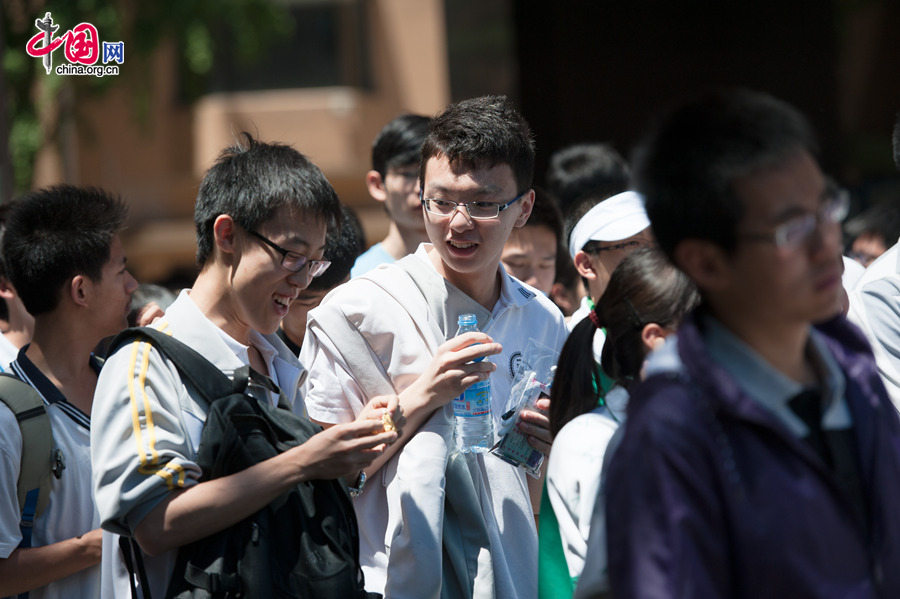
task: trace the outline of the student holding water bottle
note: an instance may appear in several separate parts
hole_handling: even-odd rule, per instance
[[[310,417],[326,426],[350,420],[373,396],[398,393],[403,419],[401,436],[365,473],[370,482],[357,491],[355,506],[360,526],[361,558],[368,590],[394,597],[459,596],[532,597],[537,593],[537,538],[534,520],[541,483],[490,453],[461,453],[456,450],[452,401],[474,383],[490,381],[490,410],[494,432],[511,408],[510,390],[519,377],[546,361],[553,363],[567,335],[562,315],[546,296],[507,274],[499,260],[510,231],[525,225],[533,204],[532,178],[534,152],[530,129],[512,105],[503,97],[483,97],[456,103],[435,119],[422,150],[419,172],[423,215],[429,240],[411,256],[378,268],[336,289],[310,314],[300,360],[310,369],[304,392]],[[546,452],[552,440],[546,414],[525,410],[518,426],[533,446]],[[460,315],[473,314],[479,330],[455,336]],[[537,406],[546,411],[550,400],[542,400]]]

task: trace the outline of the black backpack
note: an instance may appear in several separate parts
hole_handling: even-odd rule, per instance
[[[274,597],[295,598],[376,598],[381,595],[367,593],[363,587],[363,575],[359,563],[359,540],[355,514],[346,488],[337,480],[317,480],[297,485],[258,512],[220,532],[180,548],[166,596],[176,598]],[[134,328],[121,332],[110,347],[136,340],[148,341],[175,364],[182,377],[190,382],[211,406],[202,432],[197,461],[203,472],[202,481],[233,474],[302,443],[323,429],[287,410],[273,407],[263,392],[260,402],[252,396],[255,391],[275,388],[271,380],[245,366],[230,379],[197,352],[168,335],[151,328]],[[129,546],[122,546],[127,563],[133,554],[139,574],[143,571],[139,549],[132,539]],[[149,587],[141,580],[145,593]]]

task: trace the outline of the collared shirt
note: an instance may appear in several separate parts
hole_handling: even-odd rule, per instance
[[[21,379],[35,389],[42,398],[49,418],[54,444],[62,453],[65,467],[57,476],[50,476],[49,502],[43,512],[35,519],[32,536],[32,547],[40,547],[77,537],[99,527],[100,521],[93,498],[91,483],[92,471],[90,456],[90,417],[68,401],[62,393],[25,354],[25,345],[9,368]],[[7,558],[21,541],[19,522],[21,514],[16,493],[23,443],[21,431],[12,414],[5,405],[0,405],[0,509],[0,557]],[[94,566],[31,591],[28,595],[34,599],[52,599],[74,597],[97,597],[100,592],[100,566]],[[100,368],[99,362],[92,355],[88,361],[96,373]]]
[[[267,374],[272,381],[285,392],[286,397],[292,405],[296,400],[296,390],[302,382],[305,372],[302,367],[298,367],[297,363],[279,355],[279,351],[272,342],[276,335],[264,335],[254,330],[250,330],[250,343],[258,350],[268,370]],[[204,323],[203,328],[219,337],[233,354],[238,357],[243,364],[250,364],[249,345],[245,345],[236,340],[207,318],[190,298],[188,290],[182,290],[179,296],[179,307],[198,321]],[[269,398],[274,406],[278,404],[278,394],[270,391]]]
[[[750,395],[720,363],[700,330],[696,313],[686,316],[674,340],[663,348],[667,369],[654,358],[656,369],[636,390],[630,402],[626,431],[608,472],[606,505],[611,588],[618,597],[676,596],[680,589],[692,589],[692,596],[727,597],[738,591],[745,597],[900,597],[900,570],[891,566],[900,562],[900,524],[894,507],[900,503],[900,422],[879,382],[870,354],[857,329],[840,316],[816,327],[817,337],[845,375],[844,399],[853,417],[856,456],[862,470],[863,493],[873,536],[852,515],[852,505],[806,442],[794,435],[771,410]]]
[[[850,302],[850,309],[847,316],[849,320],[861,328],[871,344],[880,374],[895,407],[900,411],[900,241],[890,248],[870,265],[849,294]]]
[[[808,434],[808,427],[789,407],[788,402],[804,388],[802,384],[788,377],[774,368],[757,353],[713,317],[707,315],[703,320],[704,327],[703,336],[713,360],[728,372],[747,395],[773,412],[792,433],[801,438]],[[822,377],[820,384],[823,391],[824,405],[822,424],[824,429],[832,430],[849,429],[852,424],[844,393],[845,389],[844,376],[834,359],[820,338],[819,332],[811,328],[807,351]]]
[[[95,467],[94,495],[105,529],[120,534],[130,534],[140,521],[171,492],[197,484],[201,474],[195,460],[209,407],[188,381],[182,379],[173,363],[145,341],[137,340],[118,348],[106,361],[98,381],[93,403],[91,451]],[[241,344],[223,332],[198,307],[187,291],[183,291],[153,327],[170,334],[201,354],[227,376],[249,363],[248,346]],[[276,336],[252,333],[250,339],[265,360],[270,377],[297,410],[303,406],[297,390],[304,373],[296,358]],[[103,597],[124,597],[130,594],[130,585],[120,551],[104,551],[101,567]],[[144,562],[153,596],[163,596],[175,562],[176,551],[172,550],[156,556],[145,556]],[[273,404],[277,402],[277,395],[269,393]]]
[[[16,359],[8,365],[14,374],[34,388],[48,406],[54,404],[76,424],[90,431],[90,416],[69,402],[59,390],[27,356],[26,352],[30,344],[26,344],[20,351]],[[89,358],[89,365],[94,372],[99,375],[101,363],[92,353]]]
[[[0,372],[5,372],[9,370],[9,366],[12,361],[15,360],[18,354],[19,350],[4,334],[0,333]]]
[[[435,349],[456,331],[458,314],[475,313],[480,329],[502,344],[502,353],[486,358],[497,366],[490,378],[495,430],[510,405],[510,392],[516,380],[530,368],[538,372],[553,365],[566,336],[562,314],[545,296],[498,268],[501,293],[489,311],[438,274],[428,254],[429,244],[422,244],[414,254],[391,266],[384,266],[336,288],[309,315],[301,356],[311,371],[305,387],[305,402],[313,420],[335,423],[351,421],[376,392],[376,386],[361,382],[369,375],[383,376],[386,384],[401,392],[428,367]],[[444,438],[446,409],[424,424],[425,434],[413,435],[407,444],[369,483],[354,503],[360,526],[360,558],[368,590],[391,596],[394,588],[404,587],[405,596],[429,595],[441,565],[441,546],[434,544],[432,532],[441,530],[445,497],[441,489],[446,469]],[[474,475],[482,489],[485,525],[491,541],[491,566],[497,597],[534,597],[537,591],[537,542],[525,473],[491,455],[475,457]],[[357,336],[362,338],[372,356],[365,373],[352,368],[344,354]],[[448,539],[449,546],[461,546],[470,539]],[[404,508],[406,497],[413,497],[414,509]],[[390,562],[393,574],[387,577]]]

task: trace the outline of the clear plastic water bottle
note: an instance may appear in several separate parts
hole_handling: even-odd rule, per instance
[[[475,382],[453,401],[454,412],[456,419],[456,440],[459,451],[466,453],[483,453],[488,451],[493,443],[493,422],[491,414],[491,403],[490,380]],[[477,320],[475,314],[463,314],[458,317],[458,327],[457,336],[467,332],[478,331]],[[484,357],[474,360],[480,362]]]

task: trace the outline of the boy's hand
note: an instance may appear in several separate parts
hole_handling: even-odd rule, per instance
[[[550,449],[553,441],[553,437],[550,431],[550,426],[549,419],[547,415],[551,401],[545,395],[537,400],[536,405],[539,411],[531,410],[522,410],[520,414],[520,419],[516,426],[521,433],[527,436],[528,441],[531,446],[545,455],[549,455]]]
[[[397,431],[385,432],[380,415],[378,419],[365,419],[335,425],[313,436],[296,449],[301,456],[304,480],[321,479],[332,479],[355,475],[366,467],[383,452],[384,448],[397,439]]]
[[[440,346],[426,369],[402,394],[406,397],[416,398],[433,410],[441,407],[459,395],[471,385],[479,381],[487,380],[497,366],[486,360],[476,362],[472,360],[498,354],[502,351],[502,345],[494,342],[491,337],[481,332],[470,332],[448,340]]]
[[[370,401],[357,416],[356,421],[367,420],[376,420],[381,422],[385,431],[395,430],[398,435],[402,435],[402,429],[405,423],[405,418],[399,403],[399,397],[396,395],[386,395],[382,396],[377,396]]]

